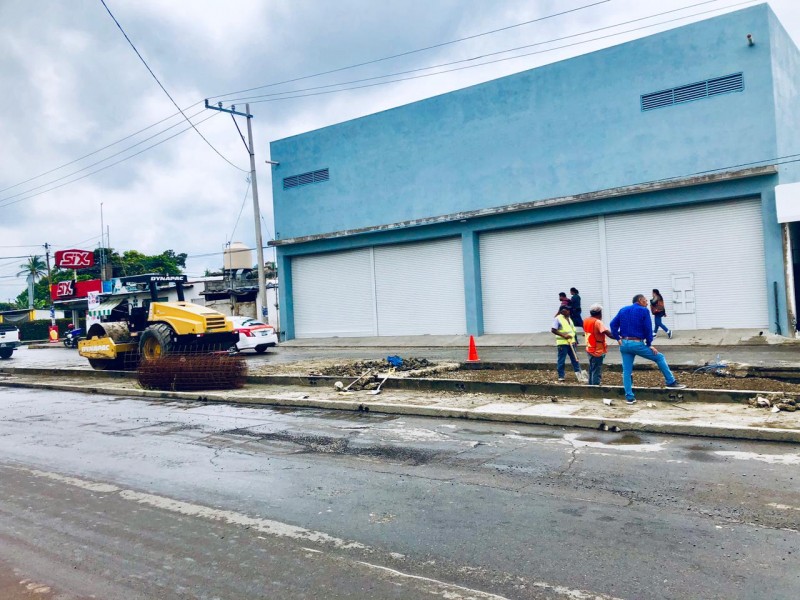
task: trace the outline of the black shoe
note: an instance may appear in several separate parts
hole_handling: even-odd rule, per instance
[[[630,399],[626,400],[627,405],[633,405],[636,403],[636,399],[634,398],[635,399]]]
[[[683,389],[687,387],[686,385],[679,383],[677,380],[670,384],[666,384],[666,386],[664,387],[675,389]]]

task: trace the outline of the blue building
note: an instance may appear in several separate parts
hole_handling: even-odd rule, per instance
[[[797,224],[777,222],[776,187],[800,181],[799,164],[782,158],[800,154],[799,52],[767,4],[763,4],[592,53],[271,143],[276,241],[281,287],[282,326],[288,339],[305,337],[548,332],[560,292],[578,287],[585,305],[602,302],[608,315],[631,301],[632,294],[659,288],[666,300],[668,326],[679,331],[715,328],[759,328],[785,334],[794,330],[796,256],[790,242],[800,240]]]

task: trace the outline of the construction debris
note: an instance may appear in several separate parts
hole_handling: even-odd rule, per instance
[[[798,410],[798,403],[797,399],[779,396],[772,400],[760,396],[758,397],[750,398],[748,401],[749,406],[757,408],[766,408],[771,410],[771,412],[778,412],[783,411],[790,412],[794,412]]]
[[[316,375],[346,377],[358,377],[368,370],[377,371],[387,371],[392,368],[399,372],[404,372],[417,370],[435,366],[435,364],[424,358],[401,358],[397,356],[391,356],[384,360],[376,360],[358,361],[346,364],[339,364],[323,368],[318,371],[309,372],[309,375]]]

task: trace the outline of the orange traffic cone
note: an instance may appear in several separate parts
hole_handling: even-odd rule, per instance
[[[471,334],[469,344],[469,350],[467,362],[480,362],[474,338]]]

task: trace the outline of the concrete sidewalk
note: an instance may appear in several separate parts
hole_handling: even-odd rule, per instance
[[[389,414],[496,421],[617,431],[634,431],[753,440],[779,441],[800,443],[800,412],[771,412],[766,409],[752,408],[742,403],[721,403],[642,401],[631,407],[615,398],[609,407],[601,399],[561,398],[555,403],[550,396],[498,396],[494,394],[447,392],[432,393],[401,389],[387,389],[379,395],[372,395],[368,391],[340,394],[328,386],[319,387],[249,384],[244,389],[221,392],[174,392],[142,390],[134,379],[124,374],[83,371],[53,371],[50,377],[15,369],[0,372],[0,386],[32,388],[140,397],[161,401],[174,400],[342,410]]]
[[[341,337],[302,339],[295,339],[282,342],[280,346],[304,348],[374,347],[379,348],[466,348],[469,343],[469,335],[418,335],[412,336],[357,337]],[[800,339],[780,336],[758,329],[720,329],[685,331],[675,331],[672,339],[668,339],[663,333],[656,339],[657,346],[753,346],[797,344],[800,351]],[[554,346],[553,335],[549,332],[522,334],[489,334],[475,337],[476,345],[484,347],[520,348],[525,347]]]

